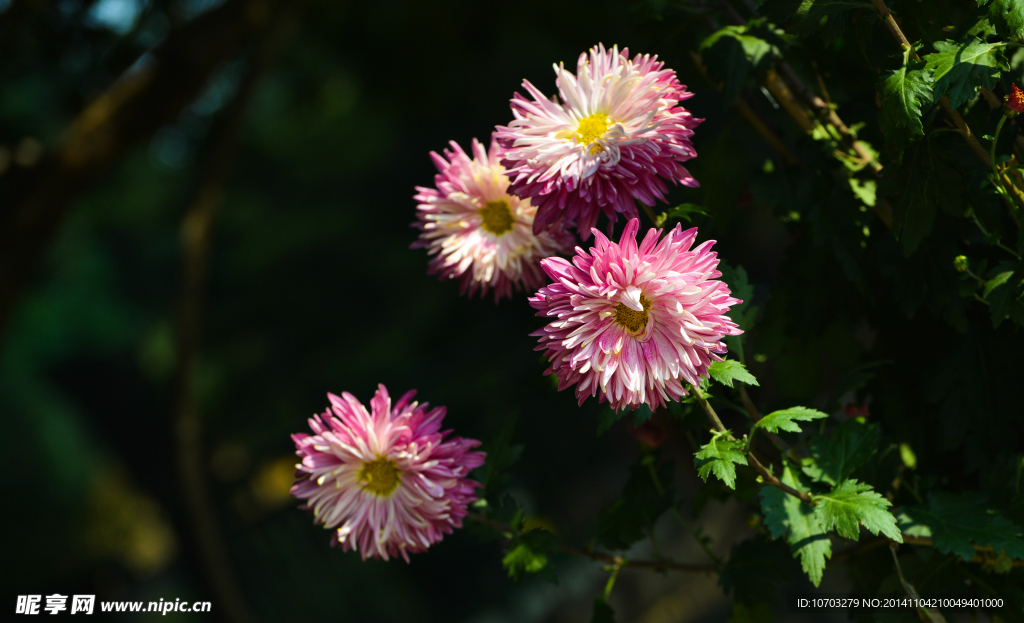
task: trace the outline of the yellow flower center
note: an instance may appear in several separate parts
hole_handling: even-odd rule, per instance
[[[611,119],[606,115],[602,113],[595,113],[580,120],[576,134],[580,143],[589,144],[604,135],[611,123]]]
[[[389,497],[398,486],[401,472],[395,462],[385,457],[380,457],[374,460],[364,463],[358,475],[358,480],[364,483],[363,489],[381,497]]]
[[[643,311],[638,311],[630,308],[623,303],[619,303],[614,309],[614,321],[619,325],[623,327],[631,334],[637,334],[643,331],[647,324],[649,319],[648,312],[651,306],[651,302],[641,294],[640,301]]]
[[[479,214],[482,220],[482,228],[498,237],[512,230],[514,222],[514,218],[507,201],[503,199],[489,202],[484,207],[479,210]]]

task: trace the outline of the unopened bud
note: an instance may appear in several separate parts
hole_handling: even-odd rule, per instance
[[[969,269],[968,260],[965,255],[958,255],[954,260],[954,266],[957,271],[961,273],[965,272]]]

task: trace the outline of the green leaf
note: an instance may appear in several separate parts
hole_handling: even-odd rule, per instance
[[[486,491],[493,491],[500,488],[512,478],[508,473],[509,468],[517,462],[525,446],[511,443],[518,417],[514,412],[511,416],[505,417],[501,426],[494,438],[484,449],[487,454],[487,458],[480,481]]]
[[[615,623],[614,611],[602,596],[597,596],[594,600],[594,608],[591,623]]]
[[[996,288],[1007,282],[1013,274],[1013,271],[1005,271],[998,274],[993,278],[988,280],[985,284],[983,293],[983,297],[987,298],[990,293]]]
[[[509,526],[514,530],[518,531],[522,529],[524,518],[524,512],[520,504],[510,494],[505,494],[493,508],[492,513],[495,519]]]
[[[998,34],[1005,38],[1021,38],[1024,34],[1024,0],[994,0],[990,6],[988,16],[989,20],[995,27]]]
[[[557,585],[557,576],[549,564],[549,556],[558,550],[559,542],[557,537],[552,533],[542,529],[533,529],[513,538],[509,544],[502,562],[507,571],[510,578],[519,581],[527,575],[537,575]]]
[[[861,524],[874,535],[882,534],[902,544],[903,539],[892,514],[887,509],[892,504],[868,485],[854,480],[847,480],[833,488],[832,492],[813,496],[816,502],[815,516],[824,531],[832,530],[833,526],[842,537],[858,541]]]
[[[744,365],[738,361],[730,360],[712,362],[708,367],[708,372],[715,380],[731,388],[734,386],[734,381],[738,381],[750,385],[758,386],[759,385],[755,377],[747,371]]]
[[[613,550],[628,549],[632,544],[648,535],[659,517],[671,507],[673,495],[670,488],[672,473],[671,463],[656,464],[657,455],[649,454],[631,467],[631,472],[622,496],[610,506],[601,511],[598,516],[596,537],[599,543]]]
[[[800,406],[773,412],[763,417],[762,419],[755,423],[754,428],[759,427],[763,428],[769,432],[775,433],[781,430],[792,432],[802,432],[802,428],[795,422],[800,421],[812,421],[816,419],[827,418],[828,414],[822,412],[814,409]]]
[[[825,565],[826,558],[831,558],[831,542],[814,515],[815,509],[797,498],[768,485],[762,487],[761,502],[766,524],[773,538],[779,538],[785,534],[790,545],[793,557],[800,557],[801,567],[815,586],[820,585]],[[782,482],[798,490],[809,493],[809,489],[800,482],[787,464],[783,469]]]
[[[986,299],[990,304],[990,311],[993,327],[998,327],[1001,322],[1011,315],[1014,310],[1014,306],[1020,304],[1020,300],[1024,293],[1021,289],[1021,285],[1024,281],[1024,264],[1007,276],[1004,271],[997,274],[985,284],[984,295]],[[1007,261],[1002,266],[1011,265]]]
[[[688,203],[683,203],[668,211],[666,215],[666,219],[677,219],[684,220],[689,223],[691,220],[691,215],[697,215],[708,216],[708,212],[696,204]]]
[[[916,506],[907,508],[897,516],[904,534],[934,539],[934,549],[940,552],[958,555],[965,561],[969,561],[976,553],[972,543],[982,546],[992,547],[997,554],[1002,551],[1016,559],[1024,559],[1024,529],[989,507],[983,497],[974,493],[953,494],[940,492],[930,494],[927,507]]]
[[[601,435],[607,431],[618,421],[630,413],[629,411],[624,409],[619,411],[609,408],[607,408],[600,413],[597,431],[597,436]]]
[[[928,147],[930,141],[925,140],[916,142],[903,157],[900,165],[898,177],[893,178],[893,182],[900,185],[898,193],[894,198],[893,233],[903,246],[904,253],[907,257],[916,250],[924,238],[931,233],[936,215],[936,205],[929,197],[929,186],[934,170],[934,166]]]
[[[876,451],[880,436],[878,424],[867,424],[855,419],[850,419],[833,432],[832,436],[818,435],[813,436],[809,443],[813,460],[805,463],[802,471],[812,479],[834,485],[844,481],[855,470],[869,461]]]
[[[957,216],[962,216],[966,200],[964,189],[964,174],[961,166],[953,164],[950,154],[940,147],[940,140],[934,134],[912,144],[903,156],[895,175],[886,175],[883,181],[883,193],[891,198],[894,208],[893,231],[902,244],[905,256],[909,257],[932,231],[938,207]]]
[[[897,70],[883,71],[878,83],[878,90],[881,102],[880,121],[887,145],[901,151],[913,139],[924,135],[923,127],[921,119],[922,109],[931,106],[933,99],[932,86],[933,80],[931,70],[925,69],[925,62],[911,62],[909,55],[911,50],[905,49],[902,66]]]
[[[892,363],[891,361],[874,361],[858,365],[847,373],[836,385],[832,391],[826,403],[829,409],[838,404],[839,399],[848,392],[852,391],[864,385],[877,375],[872,369],[885,364]]]
[[[804,38],[820,28],[823,29],[823,37],[827,46],[844,31],[849,12],[858,9],[874,9],[870,2],[851,0],[767,0],[761,7],[760,12],[778,23],[789,22],[787,26],[800,38]]]
[[[744,441],[729,439],[730,431],[721,432],[712,431],[712,438],[709,443],[701,447],[699,451],[695,453],[695,465],[698,469],[698,474],[706,483],[708,477],[711,472],[731,489],[735,489],[736,471],[735,464],[747,465],[747,460],[743,449],[745,445]]]
[[[647,404],[642,404],[641,406],[632,411],[633,419],[632,425],[637,428],[651,419],[654,413]]]
[[[980,17],[970,28],[966,30],[965,35],[971,35],[976,36],[982,39],[986,39],[990,36],[996,36],[996,30],[987,17]]]
[[[924,56],[927,69],[931,69],[935,80],[933,97],[937,99],[944,94],[949,98],[951,107],[955,109],[975,96],[980,85],[991,90],[996,86],[1001,71],[1010,69],[999,50],[1000,44],[990,44],[972,36],[957,42],[949,40],[935,42],[933,45],[937,52]]]
[[[700,50],[704,62],[713,81],[722,83],[722,96],[728,102],[735,100],[751,74],[758,78],[765,73],[771,64],[771,57],[780,53],[779,46],[782,42],[778,33],[766,25],[763,19],[752,20],[748,25],[729,25],[713,33],[701,43]]]

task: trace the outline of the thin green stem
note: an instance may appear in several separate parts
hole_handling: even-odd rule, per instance
[[[968,269],[964,271],[967,274],[983,285],[986,281],[979,276],[969,269]]]
[[[750,466],[754,468],[766,483],[800,499],[801,501],[810,505],[814,505],[815,501],[809,494],[799,491],[782,482],[769,470],[763,465],[752,451],[747,450],[747,455],[750,461]],[[717,430],[721,433],[728,432],[698,386],[690,385],[690,386],[702,407]],[[735,438],[730,435],[731,440]]]
[[[988,231],[981,222],[976,213],[972,210],[969,210],[969,214],[976,225],[990,243],[994,243],[998,247],[1009,253],[1018,259],[1022,258],[1017,252],[1003,244],[999,238]]]
[[[1007,118],[1005,114],[999,119],[990,148],[990,159],[992,171],[995,179],[994,181],[1001,186],[1002,182],[998,170],[995,155],[996,147],[1001,130]]]
[[[707,400],[704,394],[697,385],[690,385],[691,388],[699,403],[709,418],[716,430],[723,433],[728,431],[716,413]]]
[[[623,566],[619,563],[612,566],[612,571],[604,589],[603,597],[605,601],[607,601],[611,593],[620,571]]]

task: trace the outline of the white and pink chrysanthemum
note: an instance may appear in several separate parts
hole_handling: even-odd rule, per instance
[[[726,283],[714,280],[719,276],[717,254],[709,250],[714,241],[706,241],[690,251],[697,234],[696,227],[683,232],[679,224],[658,242],[662,230],[650,229],[638,247],[636,240],[640,221],[631,219],[617,244],[594,229],[595,242],[589,253],[578,247],[572,263],[560,258],[545,259],[541,266],[554,282],[542,289],[529,301],[550,323],[532,335],[540,337],[540,346],[552,365],[546,372],[558,375],[560,391],[575,384],[579,403],[596,394],[616,410],[647,404],[654,409],[688,394],[682,383],[697,384],[708,375],[707,366],[727,350],[721,338],[742,333],[726,314],[732,305],[742,302],[732,297]]]
[[[655,56],[637,55],[630,61],[626,47],[620,53],[616,45],[607,50],[600,44],[580,56],[575,77],[561,65],[554,66],[559,97],[548,98],[526,80],[523,85],[533,102],[516,93],[511,103],[515,119],[506,127],[499,126],[495,135],[508,150],[502,160],[513,180],[511,192],[530,199],[538,208],[533,231],[543,231],[564,220],[575,223],[584,240],[603,211],[613,222],[619,213],[629,217],[637,216],[635,199],[651,206],[667,192],[666,180],[695,187],[699,184],[680,163],[697,156],[689,138],[700,121],[678,103],[692,95]]]
[[[508,193],[510,182],[500,161],[502,150],[493,140],[489,152],[474,138],[472,145],[472,160],[453,140],[443,157],[432,151],[431,156],[439,171],[435,179],[437,189],[417,187],[418,220],[414,225],[423,231],[419,239],[412,247],[426,247],[432,256],[429,273],[438,274],[441,279],[457,278],[461,280],[461,293],[469,292],[470,297],[478,290],[482,296],[493,289],[496,303],[502,297],[511,297],[513,290],[534,290],[545,281],[539,261],[546,257],[566,252],[571,248],[572,236],[564,231],[533,233],[533,223],[536,209],[529,201]]]
[[[410,402],[416,391],[407,392],[393,407],[385,386],[380,385],[371,403],[371,413],[351,394],[328,395],[332,407],[308,420],[314,435],[299,433],[292,436],[301,459],[291,494],[306,501],[304,508],[311,510],[317,523],[335,531],[331,544],[359,551],[364,559],[372,556],[386,559],[397,554],[408,560],[408,553],[422,552],[461,525],[469,504],[475,501],[476,482],[467,478],[470,471],[484,463],[485,454],[471,450],[481,442],[457,437],[443,440],[451,431],[438,432],[446,411],[442,406],[428,411],[428,405]]]

